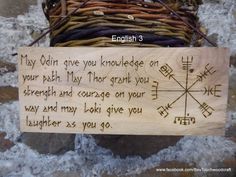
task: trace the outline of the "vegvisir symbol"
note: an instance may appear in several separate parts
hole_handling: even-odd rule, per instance
[[[158,87],[159,83],[157,81],[153,81],[152,90],[151,90],[153,98],[153,100],[157,100],[158,98]]]
[[[168,64],[164,64],[166,65],[161,66],[160,70],[159,70],[164,76],[169,78],[169,79],[175,75],[172,74],[173,70]]]
[[[215,69],[213,72],[213,67],[210,67],[209,69],[209,65],[208,63],[205,67],[205,68],[204,72],[199,74],[198,76],[197,74],[198,81],[202,81],[208,77],[206,76],[213,75],[216,71]]]
[[[174,123],[176,124],[178,122],[182,125],[189,125],[192,124],[190,123],[195,124],[196,119],[194,118],[196,117],[175,117]]]
[[[191,67],[193,60],[193,55],[190,60],[188,56],[186,59],[183,57],[182,58],[182,66],[183,64],[182,68],[183,70],[187,70]]]
[[[211,87],[209,86],[204,88],[205,90],[204,91],[204,95],[209,95],[207,96],[211,95],[214,95],[216,97],[221,97],[221,96],[217,94],[222,91],[218,89],[217,88],[223,85],[219,84],[217,85],[213,86],[215,87]]]
[[[168,116],[169,115],[168,110],[172,108],[170,104],[166,104],[168,105],[163,107],[164,106],[162,106],[158,108],[157,109],[161,116],[165,117],[164,118]]]
[[[164,89],[164,90],[159,89],[159,84],[157,81],[153,81],[152,90],[151,89],[153,101],[158,99],[158,93],[161,92],[175,92],[180,93],[180,96],[176,98],[173,102],[169,103],[165,106],[159,106],[157,109],[158,113],[164,118],[168,117],[173,106],[176,102],[182,98],[184,98],[184,112],[183,116],[176,116],[174,120],[175,124],[179,123],[181,125],[186,125],[195,124],[196,122],[196,118],[190,115],[188,111],[188,105],[189,99],[193,99],[199,106],[199,109],[204,117],[207,118],[211,116],[215,110],[205,102],[202,103],[195,98],[193,93],[195,92],[199,92],[203,94],[208,96],[212,95],[216,97],[220,97],[219,92],[221,92],[222,91],[218,88],[222,85],[218,84],[213,87],[207,86],[209,87],[204,87],[204,89],[200,89],[196,90],[192,89],[198,82],[201,82],[206,79],[210,76],[215,74],[217,72],[215,71],[213,66],[212,66],[208,63],[205,67],[203,71],[198,74],[197,73],[196,80],[191,84],[190,85],[189,75],[192,73],[193,69],[191,68],[194,60],[193,56],[189,57],[185,57],[187,58],[182,57],[181,64],[182,62],[182,70],[187,72],[186,73],[185,80],[185,84],[180,83],[175,77],[174,72],[174,70],[167,64],[165,64],[161,66],[159,71],[162,75],[170,80],[173,80],[182,88],[178,90],[171,89],[173,90]]]
[[[205,102],[201,105],[200,106],[199,108],[201,109],[202,113],[204,116],[206,118],[212,115],[212,111],[213,113],[214,109],[206,103]]]

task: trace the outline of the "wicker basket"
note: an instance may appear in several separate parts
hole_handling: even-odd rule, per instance
[[[51,33],[51,46],[65,47],[82,46],[94,46],[98,47],[113,46],[129,46],[152,47],[156,47],[160,46],[165,47],[181,47],[193,45],[198,45],[199,36],[196,38],[192,29],[185,24],[167,9],[160,4],[160,3],[141,0],[90,0],[74,13],[63,23],[57,26]],[[51,26],[55,25],[59,20],[72,12],[82,4],[85,0],[55,0],[46,2],[43,8]],[[196,0],[166,0],[165,3],[174,10],[186,21],[195,27],[199,27],[196,13],[200,2]],[[113,40],[114,34],[118,40],[125,37],[133,37],[137,39],[123,42],[117,40]]]

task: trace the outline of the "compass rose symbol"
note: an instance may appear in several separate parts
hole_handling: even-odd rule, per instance
[[[181,93],[178,97],[171,102],[165,105],[160,105],[157,109],[158,113],[164,118],[168,118],[170,111],[181,98],[184,98],[184,110],[183,115],[175,117],[174,122],[175,124],[186,125],[195,124],[197,119],[193,116],[190,116],[190,113],[188,111],[188,103],[190,99],[194,100],[199,106],[198,108],[201,112],[203,117],[207,118],[211,116],[215,110],[206,102],[200,102],[194,95],[195,92],[201,93],[206,96],[211,96],[220,97],[220,89],[221,85],[219,84],[212,86],[208,86],[201,89],[196,89],[198,90],[193,89],[194,86],[202,82],[208,78],[216,73],[216,69],[208,63],[201,72],[196,75],[195,81],[191,83],[191,80],[188,78],[193,71],[192,66],[194,60],[194,56],[188,57],[190,56],[181,58],[182,69],[185,73],[185,82],[184,84],[178,81],[175,76],[174,71],[170,66],[166,63],[160,67],[159,72],[166,78],[173,81],[181,87],[181,89],[165,89],[163,90],[159,89],[159,85],[160,85],[158,81],[153,81],[152,89],[151,92],[152,98],[154,101],[158,99],[159,92],[170,92]]]

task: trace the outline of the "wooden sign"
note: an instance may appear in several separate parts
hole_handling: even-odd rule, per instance
[[[86,133],[97,134],[126,134],[149,135],[223,135],[225,130],[228,84],[229,51],[225,48],[101,48],[82,47],[78,48],[21,48],[19,52],[19,86],[20,108],[20,123],[21,131],[30,132]]]

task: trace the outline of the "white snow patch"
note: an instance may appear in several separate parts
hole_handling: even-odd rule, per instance
[[[199,167],[209,168],[213,163],[222,161],[227,157],[232,157],[236,149],[236,144],[231,141],[229,141],[222,137],[186,137],[179,141],[177,145],[163,150],[157,154],[155,154],[145,160],[140,157],[127,157],[126,159],[122,159],[112,156],[111,152],[102,148],[97,146],[91,136],[87,135],[86,136],[78,135],[77,139],[80,145],[76,152],[71,151],[61,156],[49,155],[41,155],[31,149],[24,144],[18,143],[9,150],[3,153],[0,153],[0,170],[3,176],[19,177],[20,176],[35,176],[39,177],[44,176],[52,176],[53,173],[57,171],[62,171],[66,172],[75,171],[83,177],[98,177],[105,172],[109,174],[124,175],[131,175],[138,174],[145,170],[156,166],[163,160],[169,161],[176,160],[195,164]]]
[[[105,171],[109,174],[115,173],[117,175],[129,175],[138,174],[145,170],[150,168],[155,167],[162,161],[170,161],[175,160],[197,165],[199,167],[203,167],[205,168],[210,167],[214,163],[223,161],[225,158],[232,157],[236,151],[236,145],[234,142],[227,140],[223,137],[215,137],[211,136],[203,137],[192,137],[190,136],[182,138],[176,145],[177,146],[170,147],[159,152],[146,159],[142,159],[141,157],[128,157],[125,159],[115,158],[109,155],[109,151],[104,154],[104,150],[92,143],[94,146],[91,147],[91,142],[93,142],[93,138],[90,136],[84,136],[78,135],[77,138],[81,145],[79,151],[79,155],[82,151],[84,156],[84,152],[88,151],[88,146],[91,151],[87,152],[87,158],[90,159],[95,160],[96,163],[89,168],[87,172],[89,172],[88,176],[97,175],[101,173],[99,172]]]
[[[18,87],[18,71],[16,71],[12,73],[7,73],[3,75],[0,75],[0,86],[7,86]]]
[[[236,20],[234,15],[236,7],[236,1],[234,0],[220,0],[219,2],[215,1],[204,0],[204,4],[200,6],[198,14],[203,25],[205,27],[208,29],[208,35],[214,34],[214,33],[218,34],[218,45],[221,46],[228,47],[230,48],[232,53],[236,55]]]
[[[229,73],[231,78],[232,77],[235,75],[236,75],[236,68],[232,67],[230,67]]]
[[[2,175],[5,176],[13,177],[28,176],[40,176],[38,177],[45,176],[51,176],[52,172],[61,170],[66,171],[75,170],[80,170],[74,167],[78,167],[75,165],[75,161],[81,161],[80,158],[77,153],[73,152],[67,152],[65,155],[61,156],[45,155],[41,155],[34,151],[30,149],[25,145],[20,143],[18,143],[13,147],[9,150],[4,153],[0,153],[0,162],[5,162],[2,164],[9,164],[7,165],[1,165],[0,167],[0,171],[2,171],[6,173]]]
[[[3,104],[1,105],[0,103],[0,131],[6,132],[7,134],[7,138],[13,141],[16,141],[17,137],[19,137],[20,133],[19,128],[19,107],[18,102],[12,102],[14,103]]]
[[[12,56],[13,53],[17,53],[18,48],[21,47],[27,46],[29,44],[34,40],[31,36],[32,33],[41,33],[44,28],[48,27],[48,25],[45,17],[44,16],[41,6],[41,1],[43,0],[38,0],[38,5],[36,6],[31,6],[29,10],[29,13],[23,14],[25,15],[20,15],[16,18],[11,18],[1,17],[0,15],[0,40],[1,38],[0,47],[0,60],[5,60],[11,62],[17,63],[17,56]],[[39,46],[47,46],[49,45],[49,41],[48,37],[40,41]]]

